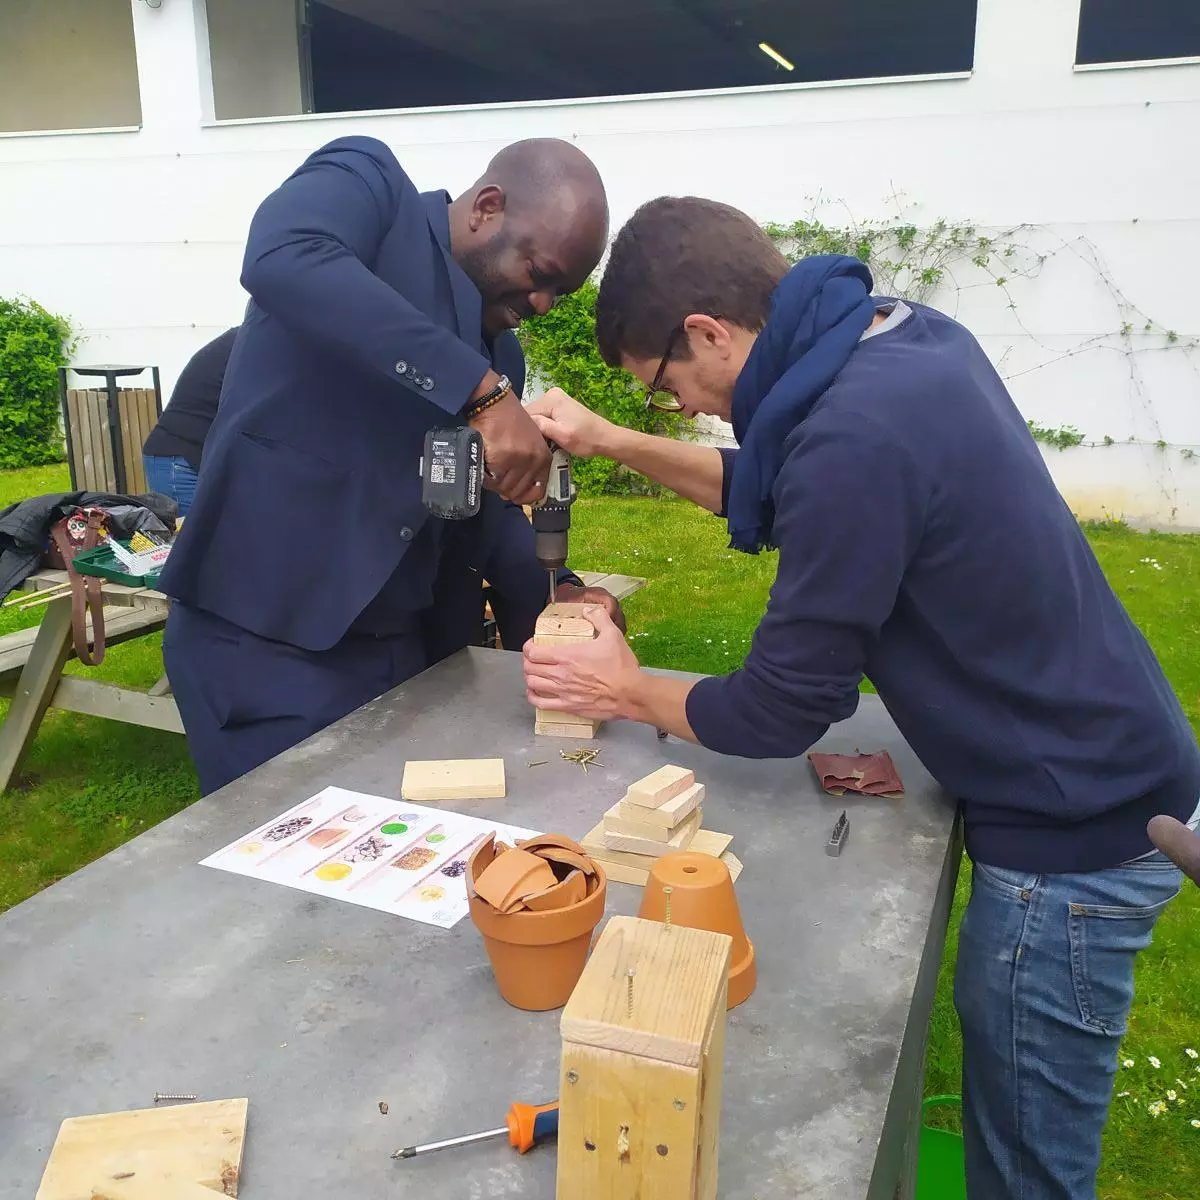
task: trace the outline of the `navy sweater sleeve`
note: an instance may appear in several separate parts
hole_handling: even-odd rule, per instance
[[[397,390],[404,388],[452,413],[460,410],[490,367],[490,362],[448,330],[436,324],[369,269],[403,202],[418,203],[418,194],[387,146],[372,138],[352,137],[336,140],[315,153],[259,206],[251,224],[240,281],[257,304],[290,328],[347,361],[396,382]],[[410,373],[396,373],[397,360],[439,364],[431,391],[421,390]]]
[[[702,679],[689,694],[686,707],[689,723],[702,744],[718,752],[749,757],[790,757],[802,754],[834,723],[853,715],[868,653],[894,606],[904,570],[920,539],[929,494],[916,465],[890,434],[859,414],[815,414],[799,429],[774,488],[776,515],[773,536],[779,548],[779,565],[766,613],[755,633],[743,668],[727,676]]]

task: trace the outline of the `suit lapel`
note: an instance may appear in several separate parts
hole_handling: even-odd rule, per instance
[[[445,191],[421,193],[430,229],[444,261],[452,292],[458,336],[473,348],[482,348],[482,299],[476,286],[454,260],[450,253],[450,242],[448,208],[450,197]]]

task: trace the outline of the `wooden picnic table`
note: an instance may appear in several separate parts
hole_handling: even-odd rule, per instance
[[[40,625],[0,637],[0,695],[13,698],[9,713],[0,728],[0,792],[4,791],[18,771],[49,707],[177,733],[185,732],[165,674],[147,693],[110,683],[62,673],[66,664],[74,655],[71,625],[71,600],[69,592],[46,602]],[[102,581],[106,646],[110,646],[164,629],[170,605],[169,598],[156,590]],[[645,586],[646,579],[602,572],[577,572],[586,585],[604,587],[620,601]],[[63,570],[41,570],[28,577],[24,586],[31,592],[62,588],[68,578]]]

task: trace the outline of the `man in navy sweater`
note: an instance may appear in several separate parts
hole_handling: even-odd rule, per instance
[[[647,674],[612,623],[597,611],[598,640],[580,648],[526,646],[526,678],[531,703],[588,716],[639,720],[724,753],[755,757],[797,756],[856,708],[861,678],[871,679],[899,728],[934,776],[961,801],[975,882],[961,931],[955,996],[964,1035],[964,1117],[969,1193],[974,1200],[1085,1200],[1094,1197],[1101,1137],[1133,988],[1133,962],[1182,880],[1176,866],[1152,845],[1145,828],[1156,813],[1196,824],[1200,750],[1150,647],[1116,599],[996,371],[966,329],[924,305],[871,298],[869,273],[856,259],[808,259],[792,270],[754,222],[735,209],[695,198],[662,198],[639,209],[614,242],[596,309],[601,353],[647,384],[651,405],[732,419],[740,450],[727,452],[615,428],[558,391],[534,405],[542,431],[576,454],[611,456],[728,519],[734,547],[779,549],[778,578],[742,669],[692,683]]]

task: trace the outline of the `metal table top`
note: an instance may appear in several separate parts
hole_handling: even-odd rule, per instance
[[[0,920],[0,1197],[32,1197],[63,1117],[149,1106],[155,1090],[251,1099],[241,1193],[247,1199],[294,1196],[554,1196],[555,1149],[545,1146],[523,1157],[495,1142],[406,1162],[389,1158],[396,1146],[496,1126],[513,1099],[544,1103],[556,1090],[559,1053],[558,1015],[518,1012],[500,1000],[478,935],[468,918],[449,931],[198,865],[200,859],[329,784],[397,799],[405,759],[504,755],[509,798],[444,806],[580,837],[630,783],[666,761],[691,767],[707,786],[705,827],[731,833],[746,870],[737,884],[744,920],[757,949],[759,982],[751,999],[728,1015],[719,1194],[729,1200],[891,1196],[909,1103],[889,1099],[914,1088],[959,853],[953,806],[916,760],[875,697],[865,696],[856,716],[829,732],[822,749],[890,749],[906,786],[903,801],[823,796],[808,762],[728,759],[625,722],[602,730],[600,764],[587,772],[559,758],[560,739],[534,738],[516,654],[472,649],[457,655],[13,909]],[[841,809],[849,809],[852,832],[841,857],[827,857],[824,844]],[[608,912],[635,913],[641,889],[610,883]]]

